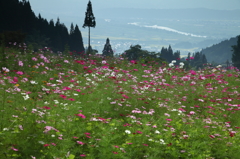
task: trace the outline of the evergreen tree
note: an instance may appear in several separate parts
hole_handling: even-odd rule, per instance
[[[232,46],[233,52],[232,56],[232,60],[233,66],[238,68],[239,70],[240,68],[240,34],[238,37],[237,45]]]
[[[85,50],[84,49],[82,37],[81,33],[77,24],[74,29],[73,31],[73,25],[71,25],[70,36],[70,40],[68,41],[70,41],[69,45],[71,50],[76,52],[78,54],[83,53]]]
[[[105,56],[113,57],[113,51],[111,47],[109,38],[107,38],[106,43],[102,52],[102,55]]]
[[[190,59],[191,53],[189,52],[186,60],[189,61],[190,61]]]
[[[202,62],[203,64],[207,64],[207,59],[204,53],[202,56]]]
[[[160,58],[165,59],[163,60],[168,61],[168,52],[167,48],[162,47],[160,54]]]
[[[173,51],[170,45],[169,46],[167,52],[168,50],[168,54],[166,55],[168,55],[167,59],[169,63],[173,61],[171,60],[176,60],[173,55]]]
[[[71,23],[70,30],[70,34],[71,36],[74,32],[74,27],[73,23]]]
[[[88,27],[89,29],[89,35],[88,48],[90,49],[90,27],[95,27],[96,25],[96,23],[94,15],[92,11],[92,5],[90,0],[89,0],[88,7],[87,5],[87,10],[85,14],[85,20],[83,26],[83,28]],[[88,50],[89,53],[91,51],[89,50]]]
[[[170,47],[166,48],[162,47],[161,54],[160,52],[160,57],[169,63],[173,62],[171,61],[173,60],[177,60],[175,59],[174,59],[173,52],[173,51],[170,45],[168,46]]]

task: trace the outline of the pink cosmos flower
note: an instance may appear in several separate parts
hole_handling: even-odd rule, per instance
[[[125,144],[129,144],[129,145],[134,143],[127,143]]]
[[[56,146],[56,144],[54,143],[50,143],[54,146]]]
[[[130,63],[135,64],[136,61],[135,60],[131,60]]]
[[[74,101],[76,100],[72,98],[70,98],[67,100]]]
[[[16,77],[14,77],[13,80],[14,82],[18,82],[18,78]]]
[[[82,157],[83,157],[87,156],[84,154],[79,155]]]
[[[81,90],[80,89],[76,89],[77,92],[81,92]]]
[[[23,66],[23,62],[22,61],[18,61],[18,64],[19,66]]]
[[[65,99],[66,97],[66,96],[61,94],[60,96],[59,94],[60,97]]]
[[[61,90],[71,90],[71,88],[67,87],[65,87]]]
[[[37,58],[36,57],[32,57],[33,62],[34,61],[37,61]]]
[[[122,96],[127,99],[129,98],[127,95],[123,94]]]
[[[19,129],[22,130],[23,130],[23,126],[21,125],[19,125]]]
[[[82,114],[76,114],[74,115],[78,116],[82,118],[86,118],[87,117]]]
[[[102,67],[102,68],[107,69],[109,67],[105,65],[103,66]]]
[[[170,117],[170,114],[166,113],[164,113],[164,115]]]
[[[44,134],[45,133],[46,133],[51,130],[56,130],[54,131],[58,132],[60,131],[51,126],[45,126]]]
[[[50,107],[44,106],[42,107],[45,109],[52,109]]]
[[[19,150],[13,147],[11,147],[12,150],[17,151]]]
[[[214,138],[216,137],[213,135],[209,135],[209,137]]]
[[[196,72],[194,70],[190,70],[191,75],[196,75]]]
[[[196,113],[194,111],[190,111],[190,115],[194,115]]]
[[[78,144],[83,145],[84,145],[84,143],[80,141],[77,141]]]
[[[21,75],[23,75],[23,72],[22,71],[18,71],[17,73],[16,71],[16,74]]]

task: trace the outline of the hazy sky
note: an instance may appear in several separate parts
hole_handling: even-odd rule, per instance
[[[227,10],[240,9],[240,0],[91,0],[91,1],[93,5],[93,10],[121,7],[132,8],[158,8],[162,9],[177,8],[205,8],[214,9]],[[29,0],[33,10],[36,11],[36,15],[39,12],[44,15],[51,14],[76,14],[76,12],[81,13],[84,15],[88,1],[89,0]]]
[[[213,9],[240,9],[240,0],[91,0],[95,9],[105,8],[120,7],[149,8],[163,8],[167,9],[172,8],[197,8],[201,7]],[[32,5],[33,8],[39,8],[44,9],[44,8],[48,9],[53,8],[51,9],[57,8],[62,9],[66,8],[67,9],[74,8],[78,7],[79,8],[85,7],[88,2],[88,0],[29,0]]]
[[[103,9],[114,8],[157,8],[162,9],[185,8],[205,8],[223,10],[227,10],[240,9],[240,0],[91,0],[93,7],[93,11],[95,15],[99,15],[98,13],[103,11]],[[82,19],[85,17],[85,13],[87,5],[89,0],[29,0],[32,8],[36,15],[41,14],[43,18],[45,18],[48,20],[52,19],[56,20],[59,16],[61,22],[66,23],[69,16],[69,20],[73,18]],[[76,23],[74,19],[73,23]]]

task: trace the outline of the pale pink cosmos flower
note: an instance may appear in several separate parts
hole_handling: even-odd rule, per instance
[[[77,141],[78,144],[83,145],[84,145],[84,143],[80,141]]]
[[[37,58],[36,57],[32,57],[33,62],[34,61],[37,61]]]
[[[19,125],[19,129],[22,130],[23,130],[23,126],[21,125]]]
[[[166,113],[164,113],[164,115],[170,117],[170,114]]]
[[[54,130],[54,131],[58,132],[60,131],[51,126],[45,126],[44,134],[45,133],[46,133],[50,131],[50,130]]]
[[[194,115],[196,113],[194,111],[190,111],[190,115]]]
[[[22,61],[18,61],[18,64],[19,66],[23,66],[23,62]]]
[[[56,144],[54,143],[50,143],[54,146],[56,146]]]
[[[15,151],[17,151],[19,150],[13,147],[11,149]]]

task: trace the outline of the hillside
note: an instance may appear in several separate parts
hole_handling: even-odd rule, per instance
[[[0,19],[1,23],[0,28],[0,42],[4,41],[5,45],[8,45],[9,42],[16,42],[20,43],[24,42],[32,46],[36,50],[41,49],[46,46],[51,48],[54,51],[63,51],[67,49],[78,52],[83,52],[84,50],[83,42],[81,33],[79,29],[78,25],[71,24],[70,31],[68,29],[65,24],[61,23],[59,17],[55,23],[52,19],[48,21],[39,14],[37,17],[31,8],[30,2],[25,0],[21,1],[17,0],[0,0]],[[2,35],[4,35],[4,40],[1,39]],[[19,41],[19,35],[21,35],[21,39]]]
[[[210,47],[208,47],[204,49],[202,49],[202,53],[205,54],[206,58],[207,58],[208,62],[212,62],[219,63],[219,64],[224,63],[228,60],[232,61],[231,60],[232,56],[232,46],[237,44],[237,37],[233,37],[235,38],[230,38],[229,40],[225,40],[217,44],[215,44]]]

